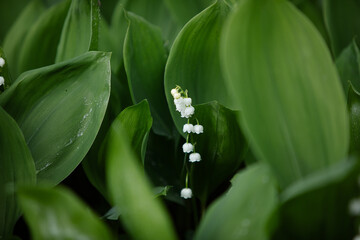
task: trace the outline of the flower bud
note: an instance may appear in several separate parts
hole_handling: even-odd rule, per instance
[[[3,85],[4,85],[5,80],[1,75],[0,77],[0,86]]]
[[[176,90],[175,88],[171,90],[171,94],[174,96],[177,92],[178,94],[177,88]]]
[[[191,198],[192,196],[192,190],[189,188],[183,188],[181,191],[181,197],[185,199]]]
[[[182,96],[181,95],[180,93],[176,93],[172,96],[176,99],[178,99]]]

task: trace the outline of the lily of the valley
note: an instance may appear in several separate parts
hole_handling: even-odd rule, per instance
[[[189,188],[183,188],[181,191],[180,195],[185,199],[191,198],[192,196],[192,190]]]

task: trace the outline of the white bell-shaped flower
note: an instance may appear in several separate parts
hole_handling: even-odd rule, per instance
[[[173,97],[177,92],[178,94],[177,88],[176,90],[175,88],[171,90],[171,93]]]
[[[189,153],[193,151],[194,147],[191,143],[187,143],[183,144],[183,152],[185,153]]]
[[[182,97],[178,98],[180,99],[174,99],[174,103],[176,106],[176,111],[182,112],[184,111],[186,107]]]
[[[5,65],[5,61],[1,56],[0,58],[0,67],[3,67]]]
[[[356,216],[360,216],[360,199],[358,198],[354,199],[352,199],[349,204],[349,211],[351,215]]]
[[[0,86],[4,85],[5,81],[5,80],[1,75],[0,77]]]
[[[197,162],[201,161],[201,155],[198,153],[191,153],[189,157],[189,161],[192,162]]]
[[[187,199],[192,197],[192,190],[189,188],[184,188],[181,190],[181,194],[180,194],[182,198]]]
[[[194,126],[194,133],[199,134],[203,133],[203,126],[198,124]]]
[[[184,111],[182,113],[182,117],[188,118],[192,116],[194,114],[195,110],[196,109],[192,106],[188,106],[190,107],[186,107]]]
[[[185,106],[188,106],[186,107],[191,106],[192,102],[192,99],[190,98],[184,98],[184,102]]]
[[[185,124],[183,127],[183,132],[186,133],[192,133],[194,129],[194,126],[191,124]]]
[[[176,99],[178,99],[182,96],[181,95],[180,93],[176,93],[172,96]]]

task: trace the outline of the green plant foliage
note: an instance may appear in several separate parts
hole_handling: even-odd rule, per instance
[[[155,133],[167,136],[172,135],[173,127],[166,100],[164,93],[164,83],[163,79],[165,66],[167,55],[164,47],[160,29],[144,20],[144,19],[131,13],[127,13],[129,24],[124,43],[124,63],[131,94],[134,103],[137,103],[144,99],[149,101],[151,112],[154,119],[153,129]]]
[[[114,126],[121,125],[125,130],[131,141],[129,143],[137,158],[144,160],[148,135],[152,125],[152,118],[150,112],[148,101],[144,100],[136,105],[131,106],[123,110],[113,122],[112,125]],[[88,176],[91,181],[96,188],[106,197],[108,197],[106,182],[105,169],[105,160],[106,160],[108,140],[110,132],[109,131],[103,142],[99,151],[98,157],[89,159],[84,164],[85,169]]]
[[[340,162],[305,178],[295,183],[283,192],[281,196],[281,206],[279,210],[280,222],[280,226],[278,230],[278,235],[273,239],[292,239],[296,240],[301,239],[327,239],[331,240],[340,239],[352,239],[357,229],[352,223],[353,219],[349,212],[348,208],[350,200],[356,196],[357,182],[358,174],[360,169],[358,159],[353,158],[346,161]]]
[[[224,33],[222,44],[223,67],[226,74],[227,84],[238,107],[242,109],[243,120],[241,125],[249,140],[258,159],[266,161],[274,172],[282,187],[289,185],[293,182],[343,159],[346,154],[348,146],[348,120],[344,95],[342,91],[336,70],[324,41],[311,23],[288,2],[271,0],[252,1],[248,0],[239,5],[230,17]]]
[[[0,74],[4,79],[5,80],[4,85],[4,89],[7,89],[12,83],[13,82],[9,68],[8,60],[7,57],[4,52],[2,48],[0,46],[0,57],[4,59],[5,63],[5,65],[1,68],[0,69]]]
[[[278,204],[278,200],[275,180],[266,166],[262,164],[255,164],[247,169],[237,174],[232,181],[232,186],[226,194],[214,202],[210,207],[196,233],[195,240],[215,240],[219,239],[236,240],[264,240],[269,239],[269,234],[268,223],[272,214],[275,210]]]
[[[45,8],[41,0],[31,0],[18,17],[16,21],[12,26],[5,37],[3,47],[7,57],[8,63],[10,66],[10,70],[13,76],[16,77],[19,75],[18,64],[20,57],[20,53],[24,43],[24,40],[30,29],[45,10]],[[1,9],[8,9],[6,8],[0,8]],[[4,16],[1,13],[0,16]],[[10,2],[15,2],[14,0]],[[3,14],[6,16],[7,14]]]
[[[324,5],[323,9],[326,26],[328,30],[331,42],[333,52],[336,58],[342,51],[342,50],[350,44],[354,37],[360,37],[360,5],[359,1],[355,0],[340,1],[336,0],[324,0],[323,3]],[[360,43],[359,38],[357,40],[358,45]]]
[[[54,239],[84,239],[95,240],[102,239],[107,240],[114,239],[112,235],[108,229],[92,211],[70,191],[62,187],[58,187],[54,189],[41,186],[35,187],[24,187],[19,189],[19,201],[23,211],[26,220],[30,228],[33,239],[41,240]]]
[[[360,92],[360,55],[358,47],[355,41],[353,41],[347,48],[343,50],[339,57],[336,60],[336,64],[340,77],[346,97],[348,94],[349,86],[350,82],[354,88],[357,92]]]
[[[348,99],[348,108],[350,119],[350,147],[349,152],[360,152],[360,93],[353,88],[352,84],[349,88]]]
[[[237,118],[237,112],[232,111],[215,102],[212,102],[207,104],[197,105],[195,109],[195,116],[204,128],[204,133],[199,135],[194,134],[195,148],[201,155],[202,161],[193,165],[192,173],[190,179],[190,185],[193,190],[195,196],[199,198],[204,205],[209,195],[220,185],[231,178],[238,169],[248,149],[247,143],[238,125]]]
[[[178,131],[182,132],[183,121],[175,110],[173,102],[173,98],[169,91],[177,85],[186,86],[192,98],[193,104],[200,104],[216,100],[228,107],[229,97],[228,93],[224,87],[224,80],[221,74],[219,53],[220,37],[219,32],[221,32],[223,25],[229,11],[227,4],[220,0],[193,18],[182,30],[177,37],[170,52],[165,72],[165,87],[166,95],[171,114],[173,118]]]
[[[23,135],[16,122],[0,107],[0,184],[0,239],[6,239],[11,236],[12,231],[15,224],[20,215],[20,210],[17,203],[15,195],[15,189],[18,184],[35,184],[36,176],[34,163],[30,151],[27,146]]]
[[[107,149],[107,172],[108,188],[112,197],[113,201],[121,213],[120,217],[125,226],[134,239],[177,239],[170,219],[159,199],[155,198],[150,185],[144,174],[139,161],[131,147],[130,142],[133,140],[128,135],[124,127],[120,123],[116,122],[110,127]]]
[[[98,50],[98,37],[99,17],[98,6],[93,2],[96,0],[73,0],[70,7],[62,30],[61,37],[57,50],[56,57],[56,62],[67,60],[80,55],[90,50]]]
[[[23,72],[29,70],[49,65],[54,63],[56,54],[56,48],[59,42],[61,32],[57,29],[61,29],[64,23],[67,12],[70,4],[69,0],[66,1],[63,1],[52,7],[46,11],[41,15],[30,29],[24,41],[17,64],[18,64],[18,75],[14,76],[16,77]]]
[[[110,93],[110,54],[99,52],[90,52],[69,61],[27,72],[21,75],[11,87],[0,96],[0,105],[16,120],[24,134],[27,143],[32,153],[35,163],[39,181],[47,181],[54,185],[60,182],[74,170],[86,154],[94,140],[104,116]]]

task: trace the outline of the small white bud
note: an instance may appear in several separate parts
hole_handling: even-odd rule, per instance
[[[176,93],[172,96],[176,99],[178,99],[182,96],[181,95],[180,93]]]
[[[203,133],[203,126],[198,124],[194,126],[194,133],[199,134]]]
[[[186,107],[191,106],[192,102],[192,99],[190,98],[184,98],[184,102],[185,106],[188,106]]]
[[[176,90],[175,88],[171,90],[171,94],[174,96],[177,92],[178,94],[177,88]]]
[[[186,133],[187,132],[188,133],[192,133],[194,129],[194,126],[191,124],[185,124],[183,127],[183,132]]]
[[[3,67],[5,65],[5,61],[1,56],[0,58],[0,67]]]
[[[189,161],[192,162],[197,162],[201,161],[201,155],[198,153],[191,153],[189,157]]]
[[[4,85],[5,81],[5,80],[1,75],[0,77],[0,86]]]
[[[192,196],[192,190],[189,188],[183,188],[181,191],[181,197],[185,199],[191,198]]]
[[[192,152],[194,148],[192,144],[190,143],[186,143],[184,144],[183,145],[183,151],[184,153],[188,153]]]
[[[349,211],[351,215],[356,216],[360,216],[360,199],[358,198],[354,199],[352,199],[349,204]]]
[[[186,107],[183,114],[182,114],[185,118],[189,118],[190,117],[194,114],[195,110],[196,109],[192,106],[188,107]]]

